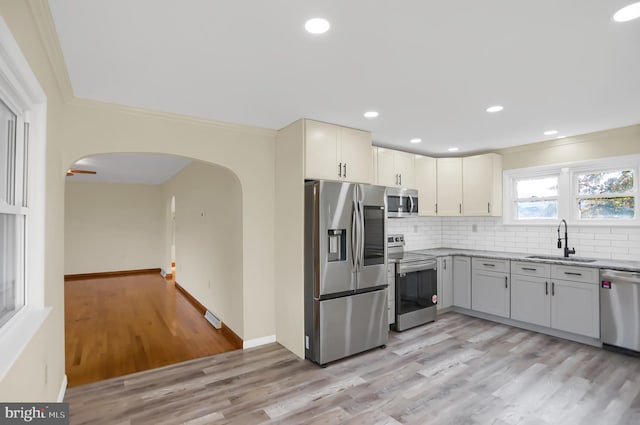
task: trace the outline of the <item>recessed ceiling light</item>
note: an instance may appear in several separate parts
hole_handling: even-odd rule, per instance
[[[624,7],[619,10],[613,15],[613,19],[618,22],[625,22],[630,21],[636,19],[640,17],[640,1],[635,3],[631,4]]]
[[[493,113],[502,111],[504,108],[503,106],[499,105],[495,105],[487,108],[486,111],[490,113]]]
[[[417,144],[417,143],[421,143],[422,141],[422,139],[418,138],[414,138],[410,140],[410,143]]]
[[[449,150],[447,151],[452,152],[456,152],[460,149],[456,147],[451,147],[447,149]]]
[[[326,19],[320,18],[314,18],[308,20],[305,24],[305,28],[309,33],[316,34],[322,34],[326,32],[330,29],[330,23]]]
[[[559,132],[556,130],[548,130],[550,131],[546,131],[545,130],[544,135],[548,136],[557,134]]]
[[[379,113],[376,111],[368,111],[364,113],[364,117],[369,118],[375,118],[379,116]]]

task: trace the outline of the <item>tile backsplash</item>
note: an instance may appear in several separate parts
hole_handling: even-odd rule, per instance
[[[557,248],[557,224],[545,226],[503,225],[500,217],[416,217],[416,218],[388,219],[388,233],[404,233],[406,242],[405,250],[425,249],[441,247],[553,255],[562,255],[563,250]],[[583,226],[569,225],[569,248],[576,248],[576,256],[592,257],[605,259],[628,260],[640,261],[640,227]],[[564,238],[564,225],[560,234]]]

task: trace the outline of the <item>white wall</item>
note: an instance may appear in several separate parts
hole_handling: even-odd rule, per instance
[[[194,161],[178,173],[162,186],[163,205],[164,209],[170,209],[171,197],[175,195],[176,203],[175,225],[176,231],[176,281],[200,302],[218,317],[237,334],[242,337],[244,325],[243,312],[243,262],[242,243],[243,239],[242,218],[242,190],[237,176],[225,168],[200,162]],[[164,259],[166,264],[171,259]],[[162,211],[163,215],[169,211]]]
[[[65,274],[76,274],[158,268],[163,267],[165,213],[161,187],[157,185],[71,182],[73,177],[68,177],[65,194]]]

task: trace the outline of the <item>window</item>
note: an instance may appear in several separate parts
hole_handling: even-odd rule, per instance
[[[11,369],[43,324],[52,310],[51,306],[45,306],[44,274],[45,270],[45,189],[47,109],[47,98],[2,17],[0,17],[0,348],[0,381]]]
[[[635,219],[635,198],[634,169],[617,169],[615,170],[575,173],[576,194],[576,205],[579,219],[588,220],[606,219],[625,220]]]
[[[12,111],[4,102],[0,101],[0,326],[7,322],[25,303],[25,249],[27,209],[26,170],[26,144],[24,139],[18,142],[18,136],[26,137],[26,132],[17,130],[18,124],[24,124],[17,114]]]
[[[504,210],[503,221],[509,224],[525,224],[546,223],[550,220],[564,218],[573,223],[605,225],[640,225],[638,198],[638,185],[637,178],[640,165],[640,156],[632,155],[623,157],[611,158],[557,165],[504,171],[504,205],[511,205]]]
[[[529,178],[522,178],[515,181],[516,196],[515,198],[516,206],[515,210],[517,219],[557,219],[558,215],[558,175]]]

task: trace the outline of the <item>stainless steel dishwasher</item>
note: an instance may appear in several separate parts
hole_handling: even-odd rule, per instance
[[[600,273],[601,331],[602,342],[606,346],[617,347],[627,350],[631,350],[640,355],[640,273],[601,269]]]

